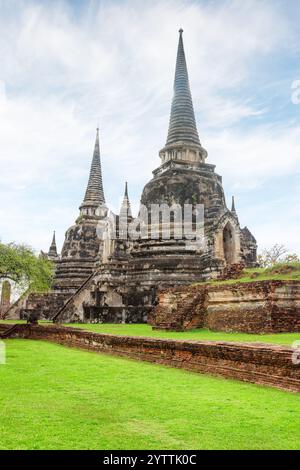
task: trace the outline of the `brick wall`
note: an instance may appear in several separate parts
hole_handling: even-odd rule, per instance
[[[176,330],[183,330],[198,327],[203,327],[217,331],[230,331],[256,333],[300,332],[300,281],[257,281],[249,283],[239,283],[227,285],[202,284],[163,291],[159,297],[159,304],[149,318],[149,323],[156,328],[160,328]]]
[[[13,331],[12,336],[33,339],[48,340],[68,346],[75,347],[162,364],[195,372],[206,373],[229,378],[271,386],[286,390],[300,391],[300,365],[294,365],[292,361],[292,355],[294,351],[290,348],[273,345],[219,342],[170,340],[139,337],[120,336],[87,332],[79,329],[56,326],[36,326],[18,325],[17,329]],[[0,324],[0,331],[8,328]]]

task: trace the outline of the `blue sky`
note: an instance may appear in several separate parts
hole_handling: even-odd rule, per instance
[[[132,206],[137,209],[143,187],[159,163],[158,153],[165,143],[169,117],[179,27],[184,28],[184,40],[196,116],[201,142],[208,152],[208,162],[216,165],[216,171],[222,175],[228,203],[234,193],[241,224],[248,226],[257,238],[260,249],[280,242],[300,255],[300,105],[292,104],[292,83],[300,78],[300,2],[296,0],[226,0],[208,1],[168,0],[91,1],[85,0],[60,1],[0,0],[0,211],[1,221],[0,236],[2,241],[26,242],[38,250],[47,250],[55,228],[60,249],[67,228],[74,223],[85,191],[95,138],[95,129],[99,123],[105,196],[110,207],[117,211],[123,194],[124,182],[128,181]]]

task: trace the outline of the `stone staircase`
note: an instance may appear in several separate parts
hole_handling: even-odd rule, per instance
[[[11,337],[13,333],[17,330],[19,325],[17,324],[15,324],[8,328],[2,332],[0,332],[0,339],[3,339]]]
[[[207,301],[207,292],[205,286],[201,289],[192,286],[189,288],[165,291],[161,294],[159,305],[150,313],[148,323],[152,324],[154,329],[162,329],[176,331],[181,331],[203,327]]]
[[[98,272],[97,271],[92,273],[91,273],[88,278],[84,281],[76,291],[70,296],[68,298],[60,308],[56,310],[55,314],[52,317],[53,322],[57,323],[55,322],[63,321],[64,315],[66,311],[71,305],[79,294],[85,289],[86,289],[92,280]]]

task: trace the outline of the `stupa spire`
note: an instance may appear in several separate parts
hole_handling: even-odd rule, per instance
[[[232,211],[235,215],[236,213],[235,202],[235,198],[236,197],[232,196],[232,202],[231,213]]]
[[[48,256],[49,258],[53,258],[58,256],[56,242],[55,230],[53,233],[52,241],[49,249]]]
[[[105,205],[105,199],[103,187],[102,177],[102,173],[100,156],[99,133],[99,128],[97,128],[95,145],[89,177],[88,183],[84,199],[82,206],[86,206],[93,205],[91,206],[100,205]]]
[[[126,181],[125,186],[124,195],[122,204],[119,215],[120,219],[123,218],[125,219],[132,218],[132,215],[130,202],[128,194],[128,184]]]
[[[200,146],[200,142],[197,129],[190,87],[182,36],[183,30],[179,29],[179,39],[176,64],[174,84],[174,91],[167,139],[166,146],[182,142],[195,145]]]
[[[191,93],[184,49],[182,36],[183,30],[179,29],[179,39],[175,72],[174,89],[167,140],[164,148],[160,150],[159,154],[162,164],[158,169],[154,170],[153,174],[156,175],[168,170],[171,167],[183,168],[187,163],[189,167],[197,168],[204,163],[207,156],[207,152],[201,145],[198,134],[195,117]]]

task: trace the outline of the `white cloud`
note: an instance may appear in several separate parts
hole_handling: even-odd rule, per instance
[[[14,0],[0,2],[1,14],[0,21],[0,186],[1,208],[8,216],[2,218],[2,235],[6,239],[24,240],[39,249],[47,249],[54,227],[61,242],[66,228],[74,220],[86,185],[94,139],[94,128],[100,122],[104,183],[107,199],[115,208],[118,204],[125,179],[129,181],[130,193],[136,205],[143,186],[159,163],[158,153],[166,138],[176,52],[177,30],[182,26],[185,31],[184,38],[195,108],[199,117],[200,137],[209,153],[209,163],[217,163],[217,169],[237,192],[254,189],[273,177],[299,170],[299,128],[273,129],[271,125],[245,131],[238,126],[241,120],[266,114],[265,105],[258,104],[243,93],[243,87],[254,79],[257,67],[264,67],[264,58],[278,53],[293,40],[289,24],[278,4],[256,0],[211,2],[195,2],[183,0],[162,1],[84,2],[78,12],[74,10],[73,2],[42,2]]]
[[[216,164],[218,169],[227,180],[237,189],[246,191],[262,185],[268,180],[275,177],[282,177],[291,174],[296,174],[300,172],[300,125],[293,128],[284,128],[280,129],[267,126],[260,126],[259,128],[241,132],[237,130],[232,130],[224,131],[218,135],[212,134],[205,140],[209,149],[209,159]]]

